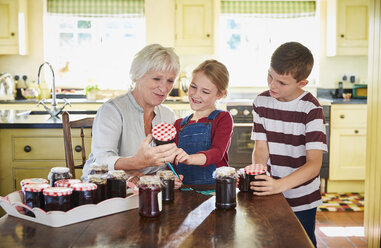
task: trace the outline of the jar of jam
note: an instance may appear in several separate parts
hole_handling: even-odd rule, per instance
[[[248,176],[249,184],[249,193],[252,194],[255,192],[255,191],[251,189],[250,184],[251,182],[256,181],[264,181],[264,180],[254,178],[258,175],[265,175],[267,170],[267,166],[262,164],[252,164],[254,165],[249,165],[244,168],[247,178]]]
[[[159,194],[161,191],[161,182],[159,177],[155,176],[142,176],[138,182],[139,192],[139,214],[144,217],[155,217],[160,216],[161,210],[161,200],[159,200]]]
[[[91,183],[93,183],[97,185],[95,201],[95,205],[96,204],[107,199],[107,189],[106,191],[107,180],[106,175],[102,174],[92,174],[94,175],[89,175],[86,180],[86,182]]]
[[[90,175],[97,174],[107,174],[108,172],[108,166],[106,165],[100,165],[95,162],[94,163],[90,165],[89,172],[88,174]]]
[[[69,168],[65,167],[53,167],[50,172],[48,176],[48,178],[50,181],[51,188],[52,187],[54,187],[56,181],[64,179],[71,179],[72,177],[72,176],[70,172]]]
[[[173,172],[169,170],[162,170],[160,171],[159,171],[155,174],[161,179],[162,187],[162,199],[163,203],[173,202],[174,200],[174,188],[175,176]]]
[[[236,206],[236,184],[237,174],[234,168],[230,167],[220,167],[215,170],[216,192],[216,200],[215,205],[217,209],[234,209]]]
[[[28,184],[23,186],[23,203],[25,204],[31,208],[35,208],[36,207],[45,210],[44,203],[44,199],[43,190],[46,188],[50,187],[50,185],[46,183],[38,184],[33,183],[35,184]],[[26,214],[30,216],[35,217],[35,216],[32,211],[26,210]]]
[[[126,196],[127,189],[126,180],[127,175],[124,170],[115,170],[113,171],[109,171],[107,175],[107,198],[110,199],[108,198],[120,197],[125,198]]]
[[[77,179],[64,179],[56,181],[54,186],[57,187],[70,187],[72,184],[81,183],[81,180]]]
[[[175,137],[177,132],[175,127],[171,124],[167,123],[161,123],[154,125],[151,132],[152,134],[153,140],[156,145],[161,145],[171,143],[175,141]]]
[[[93,183],[75,183],[77,184],[73,184],[70,186],[73,190],[72,197],[72,206],[73,208],[79,206],[87,204],[95,204],[96,194],[97,185]]]
[[[25,185],[34,184],[47,184],[49,183],[48,180],[41,178],[27,178],[29,179],[24,179],[20,181],[21,188],[22,190]]]
[[[240,168],[237,173],[239,177],[238,187],[241,192],[248,192],[250,186],[249,184],[249,180],[247,176],[246,175],[244,168]]]
[[[70,188],[62,187],[48,187],[43,190],[45,209],[46,212],[51,211],[67,211],[71,209],[71,199],[72,191],[74,191]]]

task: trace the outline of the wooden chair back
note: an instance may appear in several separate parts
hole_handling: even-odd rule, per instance
[[[94,118],[90,117],[74,121],[70,121],[68,112],[64,111],[62,115],[62,119],[63,131],[65,151],[66,166],[70,169],[70,173],[72,174],[73,178],[75,178],[75,169],[82,169],[86,161],[85,137],[84,128],[92,128]],[[76,146],[75,149],[77,152],[81,152],[81,157],[82,161],[80,165],[75,165],[73,148],[72,145],[72,138],[71,129],[74,128],[80,128],[80,132],[81,142],[82,146]]]

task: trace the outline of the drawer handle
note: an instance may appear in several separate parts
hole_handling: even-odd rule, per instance
[[[357,134],[360,132],[358,130],[354,130],[354,133]]]
[[[345,118],[345,115],[341,114],[343,115],[340,115],[340,118],[343,119]]]
[[[81,152],[82,151],[82,147],[80,145],[76,145],[78,146],[75,146],[75,151],[77,152]]]
[[[30,152],[32,150],[31,146],[27,145],[24,147],[24,151],[26,152]]]

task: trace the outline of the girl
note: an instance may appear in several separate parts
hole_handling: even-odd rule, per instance
[[[233,126],[233,121],[229,112],[216,109],[216,101],[226,96],[229,78],[229,74],[225,66],[221,63],[215,60],[206,60],[193,71],[193,77],[189,88],[188,97],[190,106],[194,113],[182,119],[177,119],[174,125],[177,129],[176,144],[180,148],[174,162],[179,173],[184,175],[183,184],[215,184],[212,174],[217,167],[228,166],[228,151],[231,139]]]

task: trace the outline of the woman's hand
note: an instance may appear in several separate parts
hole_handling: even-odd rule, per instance
[[[178,150],[175,143],[167,144],[154,147],[150,147],[149,145],[152,141],[152,136],[153,135],[149,134],[142,143],[139,148],[135,156],[141,165],[141,169],[150,166],[157,166],[157,167],[165,165],[168,163],[173,161],[178,152]]]
[[[270,176],[266,175],[259,175],[255,176],[255,179],[260,179],[265,181],[254,181],[250,182],[250,189],[257,191],[252,194],[256,195],[260,195],[261,196],[266,195],[270,195],[279,193],[283,192],[282,187],[281,180],[279,179],[275,179]]]
[[[176,176],[175,181],[175,189],[179,189],[182,185],[182,181],[184,177],[184,176],[180,174],[179,177],[181,178],[177,178]]]

